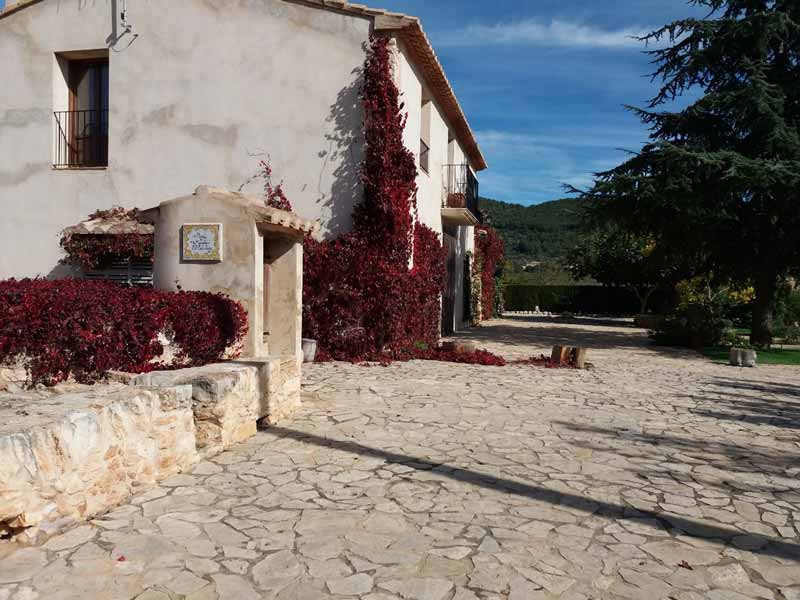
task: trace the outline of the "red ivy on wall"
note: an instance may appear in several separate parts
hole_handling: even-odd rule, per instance
[[[304,335],[317,340],[322,357],[344,360],[380,359],[396,356],[416,344],[434,345],[439,337],[440,295],[446,282],[446,253],[437,234],[416,220],[416,166],[414,156],[405,146],[402,138],[406,120],[392,73],[391,55],[388,38],[373,37],[365,66],[361,99],[364,111],[365,155],[362,166],[363,200],[354,210],[352,230],[336,239],[321,242],[308,238],[305,245],[304,262]]]
[[[154,234],[125,233],[123,234],[92,235],[80,234],[65,234],[61,236],[60,244],[66,255],[65,262],[87,270],[102,268],[117,260],[132,259],[148,260],[152,263],[154,256]],[[139,223],[139,213],[137,209],[128,210],[118,207],[107,210],[99,210],[89,215],[89,220],[102,219],[109,219],[128,220],[135,223]]]
[[[496,274],[499,266],[502,262],[504,257],[504,242],[495,229],[488,226],[481,226],[476,228],[476,251],[480,256],[480,260],[476,260],[475,264],[481,268],[480,272],[475,274],[481,277],[481,316],[483,320],[491,320],[494,316],[496,285]]]

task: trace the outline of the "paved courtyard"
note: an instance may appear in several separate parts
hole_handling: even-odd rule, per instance
[[[68,599],[215,600],[358,598],[365,600],[590,599],[738,600],[745,599],[800,600],[800,368],[770,367],[747,370],[713,364],[691,353],[649,347],[642,331],[621,327],[515,319],[497,321],[466,336],[510,358],[545,352],[556,341],[590,346],[591,370],[578,372],[516,365],[503,368],[417,362],[381,367],[314,365],[305,370],[306,405],[295,418],[136,497],[131,503],[32,549],[0,544],[0,600]]]

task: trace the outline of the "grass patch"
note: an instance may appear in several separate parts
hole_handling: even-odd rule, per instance
[[[783,365],[800,366],[800,349],[774,348],[768,351],[757,350],[759,365]],[[727,364],[729,360],[730,349],[726,347],[708,347],[703,350],[702,354],[715,362]]]

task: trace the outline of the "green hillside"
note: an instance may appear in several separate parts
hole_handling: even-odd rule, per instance
[[[531,206],[512,204],[481,197],[479,205],[493,227],[499,231],[505,242],[507,257],[513,261],[516,266],[523,266],[531,262],[538,261],[553,263],[561,259],[577,240],[580,221],[580,205],[578,199],[562,199]]]

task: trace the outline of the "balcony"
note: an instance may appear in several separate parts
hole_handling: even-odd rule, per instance
[[[450,164],[444,166],[444,183],[442,213],[442,219],[445,224],[464,226],[480,225],[480,215],[478,207],[478,181],[467,164]]]
[[[108,110],[75,110],[71,111],[55,111],[56,133],[54,167],[59,168],[104,168],[108,166]]]

